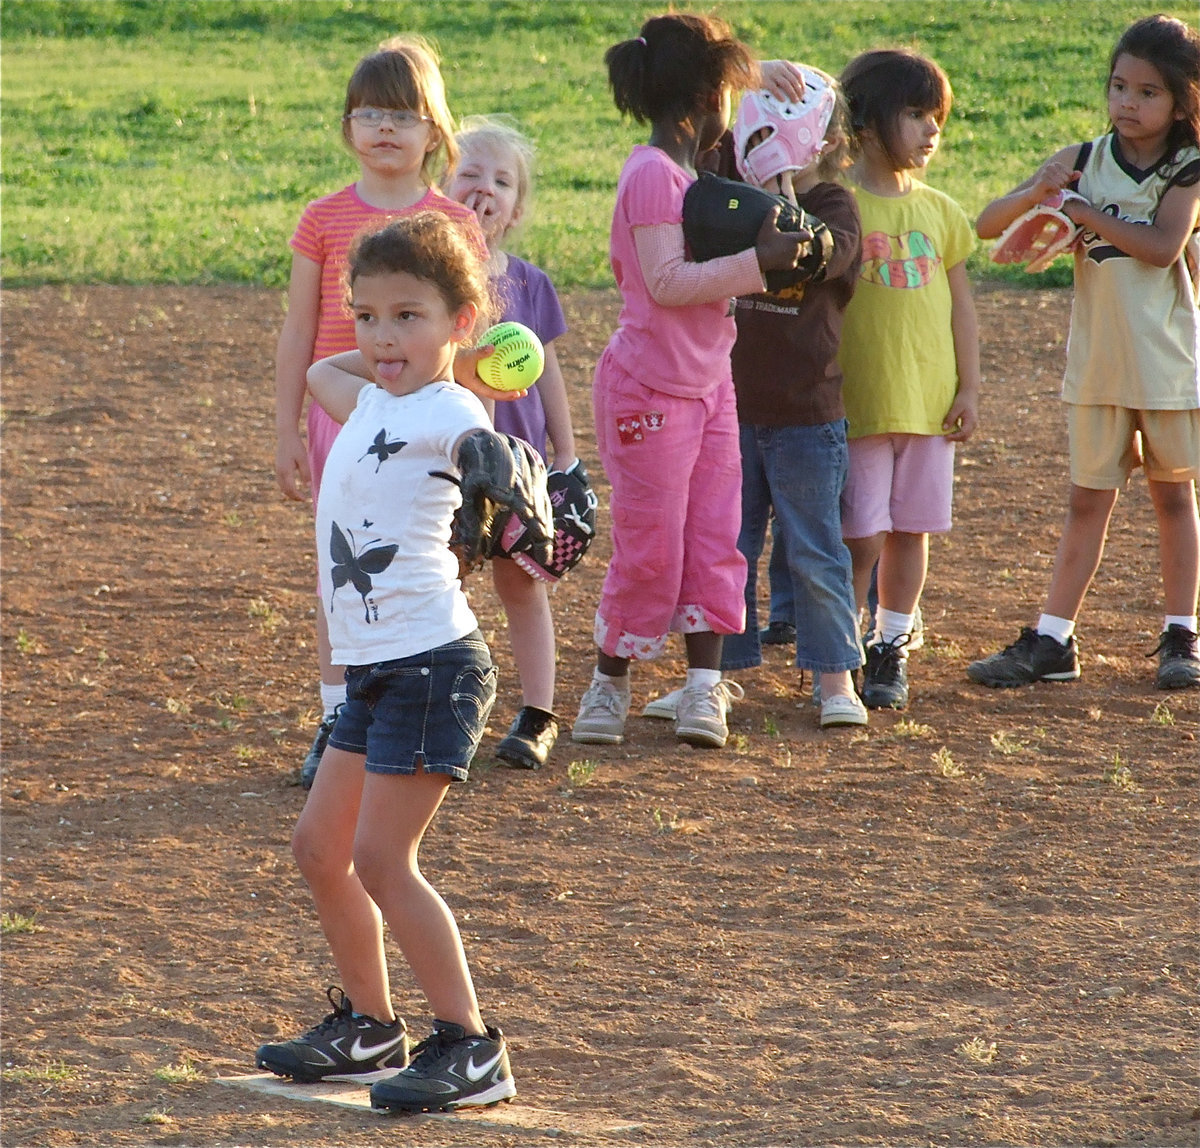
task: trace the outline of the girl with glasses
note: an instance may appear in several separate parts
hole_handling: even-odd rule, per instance
[[[434,173],[457,159],[454,129],[436,56],[428,44],[417,38],[392,38],[359,61],[348,83],[342,120],[342,139],[359,164],[359,178],[345,188],[307,204],[291,242],[293,253],[287,315],[278,341],[275,378],[277,439],[276,474],[281,491],[290,499],[302,500],[307,485],[315,509],[326,457],[339,428],[318,404],[309,404],[304,435],[299,428],[306,395],[306,371],[314,361],[355,348],[354,323],[346,306],[344,287],[348,252],[355,235],[421,209],[440,211],[466,228],[473,246],[486,259],[487,247],[473,211],[441,195],[434,186]],[[300,775],[304,788],[310,788],[338,708],[345,700],[344,668],[332,664],[324,610],[316,611],[322,718]]]

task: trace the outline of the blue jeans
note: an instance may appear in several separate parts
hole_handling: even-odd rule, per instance
[[[785,544],[782,539],[782,531],[777,517],[772,513],[771,520],[772,549],[768,569],[769,593],[769,622],[782,622],[794,625],[795,619],[795,601]]]
[[[764,545],[770,512],[774,509],[792,580],[797,633],[796,666],[814,673],[854,670],[864,663],[853,591],[851,557],[841,537],[840,497],[848,469],[845,420],[820,425],[775,427],[744,425],[740,428],[743,476],[742,491],[742,523],[738,543],[749,568],[745,596],[747,615],[745,633],[725,637],[721,669],[734,670],[762,663],[757,617],[757,567]]]

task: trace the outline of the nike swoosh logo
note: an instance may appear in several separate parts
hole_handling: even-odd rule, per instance
[[[361,1036],[356,1037],[354,1042],[349,1051],[349,1058],[358,1061],[366,1061],[374,1059],[397,1048],[404,1038],[404,1034],[378,1045],[370,1046],[363,1045]]]
[[[476,1066],[473,1059],[473,1053],[468,1059],[465,1069],[465,1074],[470,1082],[476,1083],[495,1068],[503,1056],[503,1049],[482,1065]]]

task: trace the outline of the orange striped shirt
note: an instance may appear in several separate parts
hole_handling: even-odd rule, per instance
[[[487,259],[487,246],[473,211],[431,189],[412,207],[396,210],[378,209],[364,202],[351,184],[340,191],[310,202],[303,213],[290,244],[294,251],[322,267],[319,325],[313,353],[313,361],[356,348],[353,318],[347,304],[347,258],[354,240],[361,232],[382,225],[390,220],[425,210],[438,210],[464,226],[483,259]]]

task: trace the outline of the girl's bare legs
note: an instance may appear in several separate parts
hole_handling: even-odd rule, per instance
[[[851,554],[853,583],[856,606],[861,617],[866,609],[872,571],[879,559],[887,534],[882,532],[874,535],[860,538],[845,538],[845,543]]]
[[[599,672],[610,677],[627,677],[629,673],[629,659],[608,655],[601,651],[597,652],[597,668]]]
[[[509,639],[521,686],[524,704],[553,713],[555,686],[555,634],[546,585],[530,576],[512,560],[494,560],[491,564],[494,586],[507,614]]]
[[[1198,514],[1194,481],[1172,483],[1148,480],[1148,489],[1158,520],[1160,561],[1166,614],[1186,617],[1196,613],[1198,592],[1200,588],[1200,518]]]
[[[362,886],[353,862],[353,851],[365,773],[363,756],[328,747],[292,837],[292,852],[309,887],[345,991],[356,1010],[389,1024],[393,1019],[380,911]]]
[[[468,1034],[483,1034],[485,1030],[457,924],[447,905],[419,871],[419,845],[451,782],[449,776],[419,772],[414,776],[365,774],[358,829],[353,846],[354,864],[363,886],[375,900],[436,1018],[461,1025]]]
[[[897,613],[910,615],[915,612],[926,579],[928,566],[928,535],[899,532],[892,532],[885,535],[879,559],[878,582],[879,607]]]
[[[685,634],[685,645],[688,667],[694,669],[720,670],[721,660],[723,642],[723,635],[708,631],[702,631]]]
[[[1057,551],[1044,611],[1050,615],[1072,621],[1076,619],[1087,591],[1098,568],[1105,544],[1108,526],[1118,495],[1117,490],[1098,490],[1071,485],[1068,509]]]

